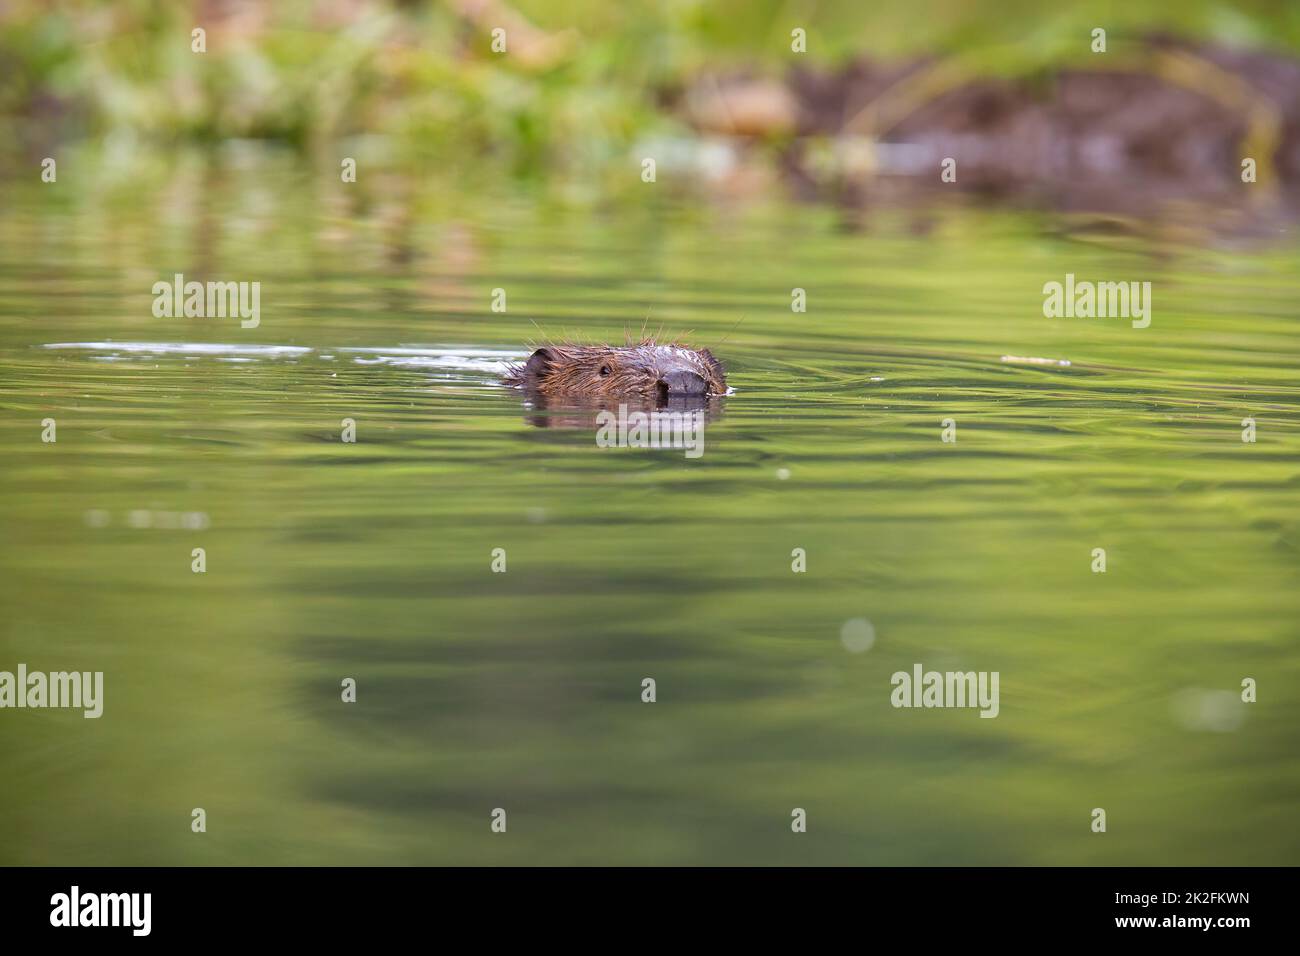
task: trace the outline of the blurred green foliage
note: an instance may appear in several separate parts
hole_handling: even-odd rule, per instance
[[[814,2],[735,0],[610,3],[605,0],[516,0],[387,3],[376,0],[283,0],[273,3],[167,2],[163,0],[13,0],[0,6],[0,152],[42,156],[58,144],[95,137],[119,148],[249,138],[274,140],[306,149],[355,138],[354,153],[406,166],[475,164],[489,158],[523,173],[562,169],[584,176],[624,154],[635,136],[674,131],[675,122],[662,103],[701,71],[741,68],[780,73],[791,65],[790,30],[802,26],[809,37],[805,62],[828,65],[853,57],[961,56],[983,72],[1030,72],[1088,57],[1089,30],[1103,25],[1121,55],[1125,41],[1158,30],[1242,45],[1300,49],[1300,5],[1260,0],[1098,3],[1053,7],[1029,0],[915,0],[906,3]],[[491,23],[515,17],[506,56],[491,52]],[[191,29],[206,29],[206,54],[191,52]]]

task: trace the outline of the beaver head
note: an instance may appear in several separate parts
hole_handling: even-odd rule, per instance
[[[505,379],[507,384],[524,387],[543,395],[565,395],[598,397],[623,395],[640,396],[660,402],[681,397],[723,396],[727,391],[724,368],[707,349],[696,350],[677,344],[662,344],[647,340],[637,344],[619,347],[611,346],[547,345],[536,350],[524,364],[512,366]]]

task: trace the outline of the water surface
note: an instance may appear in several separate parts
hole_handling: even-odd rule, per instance
[[[961,207],[855,215],[776,202],[741,207],[661,193],[615,204],[558,202],[528,192],[457,190],[433,182],[346,186],[272,168],[254,173],[190,170],[85,188],[6,188],[0,229],[0,668],[103,670],[106,712],[1,711],[0,862],[31,864],[398,863],[1297,864],[1300,591],[1300,279],[1295,238],[1174,244],[1148,228],[1104,237],[1077,235],[1036,214]],[[705,431],[705,452],[597,448],[591,429],[541,428],[499,371],[542,336],[617,340],[647,328],[713,348],[735,388]],[[1000,672],[1000,715],[890,707],[890,676],[919,662],[932,669]],[[1153,283],[1153,322],[1043,318],[1042,285],[1065,277]],[[261,282],[261,322],[152,316],[150,286],[180,271],[188,278]],[[1258,703],[1238,701],[1244,677],[1258,681]],[[793,807],[808,811],[808,833],[790,833]],[[193,807],[207,810],[208,833],[190,833]],[[1089,831],[1094,807],[1108,812],[1107,834]],[[488,829],[496,807],[508,811],[507,835]],[[357,680],[357,703],[340,702],[342,678]],[[807,312],[791,312],[791,289],[807,290]],[[44,418],[57,420],[57,443],[40,441]],[[640,702],[645,677],[657,681],[657,703]],[[1093,548],[1106,549],[1107,573],[1092,573]],[[1244,417],[1256,419],[1258,441],[1241,442]],[[196,547],[206,549],[207,573],[190,571]]]

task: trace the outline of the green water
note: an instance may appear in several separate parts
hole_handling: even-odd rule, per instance
[[[735,205],[663,189],[606,202],[381,178],[351,186],[267,168],[192,166],[84,186],[61,160],[59,186],[6,186],[0,199],[0,669],[104,671],[104,716],[63,710],[0,710],[0,862],[12,864],[461,863],[1298,864],[1300,672],[1300,280],[1296,236],[1177,245],[1150,228],[1074,237],[1049,216],[955,206],[850,216],[817,206]],[[689,334],[724,360],[734,392],[706,427],[704,452],[597,447],[591,428],[537,428],[519,393],[495,384],[500,365],[542,334],[616,340],[645,326]],[[261,321],[153,317],[150,287],[174,275],[261,283]],[[1152,282],[1152,320],[1043,318],[1042,285],[1065,277]],[[1000,673],[1000,711],[892,708],[890,675],[913,667]],[[1069,366],[1004,362],[1004,355],[1069,361]],[[807,810],[807,833],[790,832],[794,807]],[[1257,681],[1258,702],[1239,702],[1245,677]],[[207,811],[207,833],[190,832],[194,807]],[[807,312],[791,312],[792,288],[807,290]],[[493,809],[507,810],[507,833],[490,831]],[[1106,809],[1107,833],[1091,832],[1093,808]],[[507,312],[490,311],[493,288],[506,289]],[[357,702],[340,701],[345,677],[357,680]],[[1257,442],[1241,441],[1245,416],[1257,420]],[[356,421],[356,443],[340,441],[343,418]],[[44,418],[56,419],[57,442],[41,442]],[[657,702],[640,701],[645,677],[656,680]]]

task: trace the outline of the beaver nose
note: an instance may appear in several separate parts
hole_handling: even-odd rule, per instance
[[[663,376],[660,382],[661,391],[669,395],[703,395],[707,393],[708,385],[705,379],[695,372],[682,370],[670,372]]]

